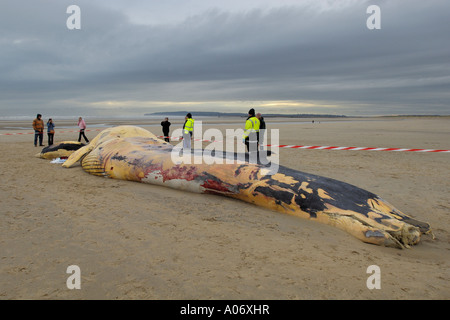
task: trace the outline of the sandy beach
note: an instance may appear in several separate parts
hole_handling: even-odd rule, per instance
[[[163,187],[98,177],[85,173],[79,165],[67,169],[34,156],[43,148],[34,147],[31,121],[0,121],[1,164],[0,267],[0,299],[154,299],[161,300],[184,299],[263,299],[286,300],[309,299],[450,299],[450,153],[439,153],[279,149],[279,162],[283,166],[344,181],[375,193],[405,213],[431,225],[435,238],[424,236],[419,244],[409,249],[400,250],[367,244],[338,229],[312,221],[285,215],[232,199],[218,196],[189,193]],[[280,144],[296,145],[450,149],[450,117],[375,117],[343,119],[309,119],[266,119],[268,129],[280,129]],[[160,119],[143,119],[137,120],[87,119],[89,140],[105,127],[122,124],[136,124],[161,136]],[[78,139],[75,120],[56,120],[55,142]],[[203,129],[216,128],[222,131],[243,127],[243,118],[215,119],[203,119]],[[81,290],[68,290],[66,268],[75,264],[81,269]],[[365,282],[369,276],[366,272],[370,264],[379,266],[381,273],[381,289],[368,289]],[[172,121],[172,130],[182,126],[182,119]]]

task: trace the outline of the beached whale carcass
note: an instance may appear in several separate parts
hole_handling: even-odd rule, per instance
[[[103,130],[87,145],[74,152],[62,166],[69,168],[79,160],[83,169],[90,174],[107,177],[160,185],[192,192],[216,194],[238,199],[277,211],[324,223],[346,231],[364,242],[391,247],[403,248],[419,243],[422,234],[431,232],[429,224],[418,221],[406,215],[373,193],[344,182],[298,171],[280,166],[275,174],[267,174],[266,166],[253,163],[212,164],[200,163],[175,163],[171,156],[174,146],[159,139],[150,132],[142,128],[133,126],[120,126]]]

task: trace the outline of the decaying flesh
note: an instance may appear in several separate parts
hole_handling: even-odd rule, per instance
[[[344,182],[298,171],[281,166],[275,174],[269,176],[266,165],[246,163],[220,164],[207,164],[203,161],[197,165],[193,159],[190,164],[172,162],[171,153],[174,147],[170,144],[159,139],[147,130],[132,126],[121,126],[104,130],[86,146],[74,152],[62,166],[69,167],[79,160],[83,168],[87,172],[94,175],[160,185],[192,192],[217,194],[238,199],[280,212],[324,223],[346,231],[364,242],[391,247],[403,248],[419,243],[422,234],[431,232],[430,226],[426,223],[418,221],[404,214],[376,195],[370,192]]]

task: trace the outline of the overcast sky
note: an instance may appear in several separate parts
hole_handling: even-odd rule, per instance
[[[0,0],[0,116],[34,115],[38,112],[48,116],[109,115],[141,115],[148,112],[186,110],[199,111],[247,112],[252,106],[264,113],[316,113],[356,115],[403,114],[450,114],[450,0],[371,0],[367,1],[323,0],[141,0],[26,0]],[[65,12],[70,5],[78,5],[81,10],[81,30],[68,30],[66,22],[71,15]],[[371,4],[381,8],[381,29],[370,30],[365,23],[370,16],[366,11]]]

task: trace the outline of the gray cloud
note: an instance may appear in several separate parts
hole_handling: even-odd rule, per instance
[[[95,106],[108,110],[107,105],[101,106],[101,101],[133,101],[135,109],[159,107],[151,101],[173,102],[194,101],[248,102],[285,101],[317,103],[319,108],[308,110],[329,113],[319,105],[334,105],[332,113],[369,114],[393,113],[412,114],[449,114],[450,62],[449,25],[445,23],[450,3],[444,0],[420,1],[349,1],[346,6],[321,8],[309,2],[298,6],[291,0],[285,5],[259,7],[252,5],[244,10],[229,3],[227,8],[202,6],[203,1],[189,1],[196,5],[184,16],[177,9],[169,16],[167,3],[164,8],[170,23],[164,23],[164,16],[160,16],[157,23],[142,24],[142,13],[137,24],[132,18],[139,8],[138,2],[132,1],[128,11],[127,2],[115,0],[110,7],[99,1],[75,1],[81,9],[82,29],[73,31],[66,29],[66,9],[73,1],[2,1],[0,16],[0,109],[3,114],[32,113],[44,109],[48,112],[70,113],[75,105],[93,113]],[[366,25],[366,7],[371,4],[380,4],[382,30],[367,30]],[[151,1],[142,6],[142,10],[157,11],[159,1]],[[306,110],[299,106],[295,112]]]

